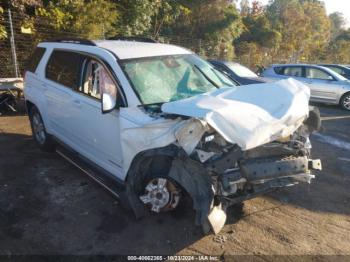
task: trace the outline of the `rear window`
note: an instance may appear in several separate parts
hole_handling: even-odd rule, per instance
[[[63,85],[70,88],[77,89],[79,85],[79,80],[80,74],[81,64],[84,58],[84,56],[78,53],[67,51],[58,50],[54,50],[51,55],[46,67],[46,78]]]
[[[27,64],[26,69],[26,71],[35,72],[38,65],[46,50],[46,49],[41,47],[37,47],[33,53],[30,57]]]

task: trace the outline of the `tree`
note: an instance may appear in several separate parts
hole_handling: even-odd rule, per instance
[[[274,0],[268,7],[268,15],[273,28],[281,33],[282,39],[278,54],[283,60],[291,60],[296,62],[300,59],[307,60],[314,60],[315,58],[316,51],[327,47],[330,36],[330,22],[326,14],[326,11],[323,2],[315,0]]]
[[[260,2],[254,1],[251,7],[249,6],[245,9],[249,11],[242,17],[243,27],[243,31],[239,38],[235,41],[236,49],[236,54],[240,57],[242,62],[250,67],[254,67],[257,64],[264,64],[266,59],[270,59],[270,54],[279,46],[281,39],[281,34],[277,30],[273,29],[265,11]]]
[[[90,38],[102,38],[116,35],[118,31],[115,26],[118,16],[118,12],[115,4],[107,0],[93,0],[86,2],[83,0],[57,0],[55,1],[51,1],[45,6],[36,9],[36,15],[40,16],[42,20],[40,21],[47,21],[47,26],[50,26],[53,30],[70,32],[73,34],[78,34]]]
[[[0,8],[0,40],[5,38],[7,37],[7,33],[5,27],[2,23],[4,22],[3,13],[4,15],[4,10],[1,6]]]
[[[329,15],[329,17],[331,24],[331,40],[333,40],[344,30],[346,23],[346,21],[343,14],[339,12],[334,12]]]
[[[171,26],[169,31],[176,35],[179,35],[182,40],[180,44],[191,47],[197,52],[204,56],[209,57],[207,56],[225,59],[232,59],[234,56],[234,51],[233,42],[239,35],[241,31],[241,22],[240,17],[235,5],[229,1],[225,0],[180,0],[178,1],[188,12],[180,14]]]

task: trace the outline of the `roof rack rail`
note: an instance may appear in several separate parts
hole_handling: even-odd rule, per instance
[[[107,39],[110,40],[114,40],[131,41],[140,42],[153,43],[157,43],[157,41],[151,38],[146,37],[132,36],[114,36],[116,37],[111,37]]]
[[[65,43],[80,44],[85,45],[96,46],[96,44],[92,41],[87,39],[75,38],[65,38],[63,39],[51,39],[44,41],[47,42],[56,42]]]

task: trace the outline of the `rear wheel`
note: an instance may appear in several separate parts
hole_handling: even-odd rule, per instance
[[[30,121],[34,140],[36,141],[39,146],[43,151],[52,152],[54,149],[54,145],[53,141],[51,137],[46,131],[44,124],[44,123],[38,109],[34,106],[30,109],[29,115]]]
[[[349,92],[345,94],[344,94],[341,99],[340,102],[341,107],[346,110],[350,111],[350,92]]]

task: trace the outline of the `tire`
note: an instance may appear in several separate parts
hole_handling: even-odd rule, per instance
[[[348,111],[350,111],[350,92],[346,93],[345,93],[340,100],[340,106],[344,109]]]
[[[53,140],[51,136],[46,131],[42,118],[38,109],[34,106],[30,109],[29,113],[29,117],[34,140],[35,140],[38,145],[40,149],[46,152],[53,152],[55,148]]]
[[[160,157],[157,161],[153,161],[150,167],[150,171],[144,178],[142,184],[142,191],[138,193],[139,198],[148,209],[157,213],[170,211],[176,209],[182,197],[181,187],[172,179],[168,177],[168,173],[171,163],[170,159]],[[158,195],[160,197],[157,199]]]

